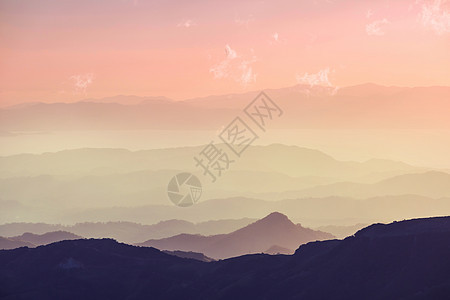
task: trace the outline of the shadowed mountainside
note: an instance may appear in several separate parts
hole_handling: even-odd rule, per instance
[[[376,224],[368,227],[345,239],[309,243],[300,247],[293,255],[249,255],[221,261],[208,263],[175,257],[147,247],[136,247],[118,243],[112,240],[77,240],[60,242],[32,249],[26,248],[0,251],[0,297],[27,299],[61,298],[70,299],[141,299],[145,298],[184,299],[240,299],[244,298],[287,299],[446,299],[450,290],[450,259],[447,252],[450,247],[450,217],[436,218],[409,220],[386,225]]]

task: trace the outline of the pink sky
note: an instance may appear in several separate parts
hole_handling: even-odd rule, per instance
[[[423,1],[409,0],[387,1],[331,0],[200,1],[163,0],[151,1],[136,0],[96,1],[29,1],[5,0],[0,2],[0,103],[6,105],[32,101],[73,101],[86,98],[128,94],[147,96],[167,96],[176,99],[281,87],[304,83],[344,86],[370,82],[386,85],[417,86],[450,85],[450,1],[439,0]]]

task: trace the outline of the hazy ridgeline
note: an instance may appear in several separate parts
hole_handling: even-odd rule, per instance
[[[126,221],[150,224],[169,219],[179,219],[197,222],[220,219],[260,218],[274,211],[285,213],[294,220],[310,226],[345,225],[449,214],[450,177],[448,173],[386,160],[372,160],[364,162],[339,161],[319,151],[290,146],[272,145],[250,147],[235,165],[213,184],[194,165],[192,156],[201,151],[202,147],[190,147],[156,150],[134,151],[107,149],[81,149],[36,155],[25,154],[0,158],[2,167],[0,183],[2,207],[1,215],[3,222],[40,222],[69,224],[88,221]],[[194,174],[203,180],[203,193],[201,202],[185,210],[172,205],[166,194],[167,183],[173,175],[187,170],[194,170]]]

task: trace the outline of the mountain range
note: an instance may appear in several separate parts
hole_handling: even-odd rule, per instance
[[[193,170],[195,166],[194,156],[199,155],[206,145],[185,147],[132,151],[124,149],[95,149],[89,148],[68,150],[38,154],[20,154],[8,156],[0,156],[0,163],[3,167],[0,171],[0,178],[12,178],[46,176],[42,178],[48,180],[54,178],[69,179],[87,177],[92,180],[100,176],[108,176],[107,180],[121,179],[119,175],[126,175],[132,179],[139,176],[166,175],[163,171],[184,170]],[[243,180],[254,172],[260,172],[268,175],[266,180],[280,181],[288,188],[299,184],[304,188],[315,184],[328,183],[334,180],[359,180],[371,182],[402,174],[429,170],[429,168],[418,167],[397,161],[374,159],[362,162],[354,161],[340,161],[321,151],[302,147],[279,144],[273,144],[265,146],[251,146],[246,149],[238,163],[232,165],[229,172],[249,172],[241,175]],[[229,180],[231,185],[231,176],[225,176],[220,180]],[[218,144],[218,148],[226,148],[225,144]],[[205,180],[205,184],[211,180]],[[150,171],[159,173],[153,174]]]
[[[237,197],[212,199],[202,201],[186,209],[182,209],[172,205],[146,205],[133,207],[125,206],[120,206],[100,208],[60,210],[39,209],[35,207],[1,210],[0,214],[5,221],[11,216],[23,216],[23,219],[33,221],[37,220],[42,221],[46,220],[50,223],[105,222],[137,222],[145,224],[150,224],[172,219],[184,220],[196,223],[210,220],[237,219],[245,218],[258,219],[274,211],[289,215],[294,222],[299,222],[311,228],[330,225],[339,226],[348,226],[360,223],[389,222],[393,220],[450,215],[450,198],[434,198],[412,195],[401,195],[399,196],[382,196],[363,199],[358,199],[343,197],[331,197],[315,198],[311,197],[286,199],[277,201],[270,201],[253,198]],[[45,218],[41,216],[45,212]]]
[[[437,199],[449,197],[450,176],[444,171],[412,166],[398,161],[382,160],[371,160],[363,162],[338,160],[320,151],[294,146],[273,144],[268,146],[250,146],[242,159],[214,183],[202,174],[202,170],[195,168],[193,157],[202,151],[202,147],[189,147],[136,151],[113,149],[81,149],[39,154],[24,154],[0,157],[0,189],[2,193],[0,201],[3,208],[0,215],[4,222],[26,222],[71,223],[91,221],[130,221],[148,224],[170,219],[184,219],[194,222],[200,222],[206,219],[187,219],[181,215],[166,213],[161,211],[175,211],[167,198],[167,184],[175,174],[191,170],[202,182],[202,200],[242,197],[274,201],[298,198],[319,198],[336,197],[362,199],[377,197],[390,197],[411,194]],[[106,210],[118,207],[133,208],[156,205],[155,211],[160,211],[161,218],[154,218],[152,212],[146,219],[136,215],[132,218],[120,219],[115,217],[98,219],[88,217],[93,210]],[[259,214],[251,214],[250,218],[259,218],[263,215],[280,209],[274,207]],[[230,219],[248,217],[239,213],[218,219]],[[74,214],[82,217],[73,219]],[[339,225],[331,223],[322,225]]]
[[[168,235],[172,230],[179,231],[180,234],[157,240],[152,239],[136,245],[145,246],[152,246],[173,255],[207,261],[213,259],[221,259],[233,256],[255,253],[293,253],[295,248],[304,243],[315,240],[321,240],[334,237],[331,234],[302,227],[301,225],[292,223],[287,216],[275,212],[257,221],[229,233],[220,234],[216,231],[214,235],[187,234],[196,226],[199,230],[203,227],[208,227],[209,232],[224,226],[230,225],[235,226],[240,223],[247,224],[248,220],[235,220],[211,221],[203,223],[195,224],[179,220],[171,220],[152,225],[143,225],[124,222],[116,223],[84,223],[62,228],[72,230],[78,233],[81,231],[85,233],[85,237],[99,236],[103,233],[110,233],[103,236],[121,236],[124,241],[134,240],[139,237],[162,236]],[[0,239],[0,249],[11,249],[25,246],[30,247],[48,244],[58,241],[83,238],[68,231],[53,231],[42,234],[36,234],[27,232],[19,236]],[[33,227],[33,224],[8,224],[2,226],[1,231],[11,231]],[[37,224],[41,230],[45,228],[59,228],[55,225]]]
[[[285,215],[275,212],[255,222],[233,232],[226,234],[207,236],[198,235],[182,234],[167,238],[156,240],[150,240],[137,244],[139,246],[147,246],[154,247],[161,250],[168,250],[172,251],[177,250],[199,252],[216,259],[223,259],[246,254],[257,253],[261,253],[267,250],[273,251],[272,247],[280,247],[287,250],[287,252],[291,252],[301,244],[311,241],[329,239],[334,237],[331,234],[302,227],[300,224],[294,224]]]
[[[147,225],[130,222],[92,222],[78,223],[74,225],[49,224],[41,223],[10,223],[0,225],[0,236],[9,237],[13,239],[17,238],[23,240],[21,237],[28,238],[24,240],[34,243],[28,237],[35,235],[44,237],[48,232],[61,231],[70,232],[83,237],[90,238],[112,238],[125,243],[136,243],[148,239],[164,238],[183,233],[210,235],[230,233],[247,225],[255,221],[255,219],[244,218],[242,219],[214,220],[197,223],[193,223],[185,220],[166,220],[151,225]]]
[[[322,185],[318,185],[314,187],[296,191],[287,191],[279,193],[278,197],[284,198],[305,197],[323,197],[332,196],[356,198],[367,198],[390,195],[403,195],[408,194],[434,198],[450,197],[450,174],[445,172],[429,171],[429,172],[405,174],[395,176],[370,184],[366,183],[340,182]]]
[[[293,255],[269,255],[261,254],[247,255],[215,262],[205,262],[173,256],[149,247],[137,247],[118,243],[109,239],[72,240],[59,242],[35,248],[23,248],[0,251],[0,297],[10,299],[46,299],[50,298],[79,299],[146,299],[150,298],[167,299],[241,299],[245,298],[262,299],[384,299],[446,299],[450,290],[450,262],[448,252],[450,245],[450,217],[409,220],[386,224],[374,224],[343,240],[316,241],[300,246]]]

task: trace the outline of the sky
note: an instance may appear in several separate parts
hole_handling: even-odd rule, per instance
[[[178,100],[194,97],[291,86],[300,83],[339,87],[371,82],[383,85],[418,86],[450,86],[450,0],[400,0],[396,1],[336,0],[272,0],[258,1],[240,0],[220,1],[144,0],[82,1],[78,0],[56,1],[45,0],[41,1],[0,0],[0,106],[34,101],[53,102],[67,102],[118,95],[165,96]]]

